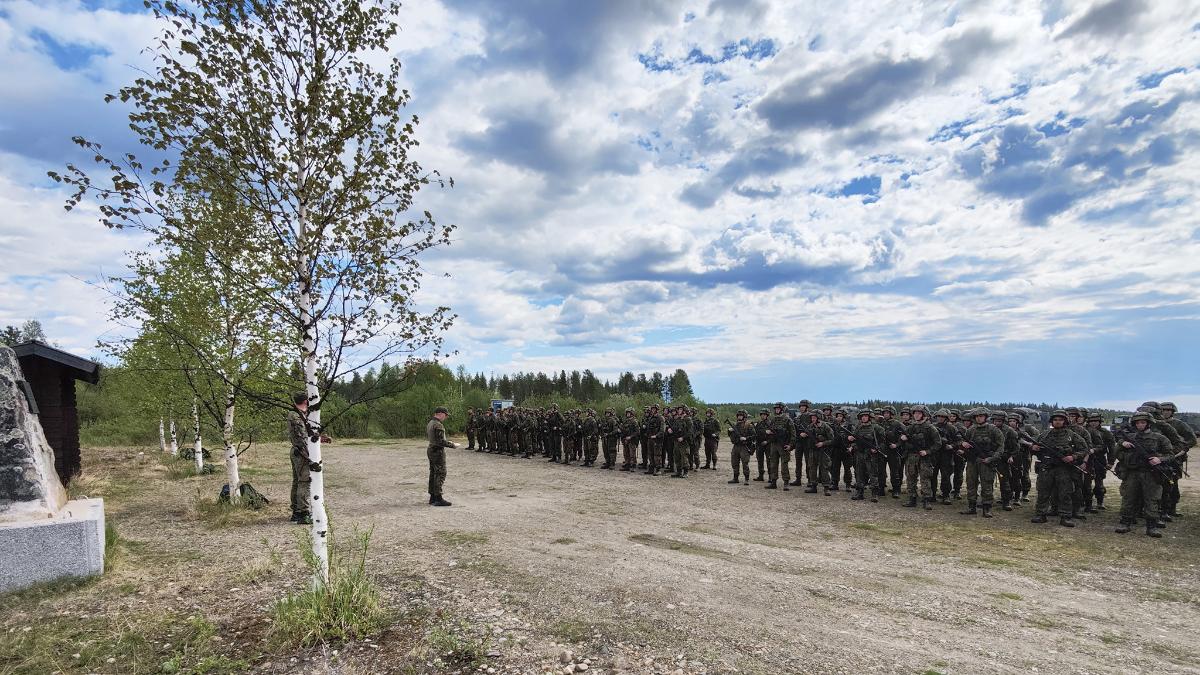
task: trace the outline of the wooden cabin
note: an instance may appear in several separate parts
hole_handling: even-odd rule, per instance
[[[55,468],[64,486],[81,471],[81,462],[78,415],[77,411],[75,381],[80,380],[95,384],[99,381],[100,365],[37,341],[17,344],[12,347],[19,361],[24,378],[29,385],[36,403],[38,417],[46,437],[55,454]]]

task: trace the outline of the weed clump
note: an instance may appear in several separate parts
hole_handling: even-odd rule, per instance
[[[301,593],[288,595],[273,607],[271,636],[277,644],[289,646],[310,646],[322,643],[343,642],[376,634],[386,626],[390,617],[383,605],[378,587],[365,571],[365,562],[371,535],[370,531],[364,533],[354,532],[347,557],[343,558],[341,548],[330,534],[328,579]],[[303,537],[301,545],[305,561],[318,579],[320,565]]]

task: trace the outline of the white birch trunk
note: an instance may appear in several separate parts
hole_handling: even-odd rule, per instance
[[[160,443],[160,453],[167,453],[167,447],[165,434],[164,419],[160,416],[158,427],[158,431]]]
[[[193,400],[192,411],[194,434],[194,457],[195,467],[197,475],[202,473],[204,464],[203,455],[203,450],[201,434],[200,420],[197,401],[194,396]]]
[[[178,457],[178,440],[176,424],[173,418],[169,420],[169,437],[170,441],[169,446],[169,452],[172,457]]]
[[[310,499],[309,507],[312,521],[312,550],[319,567],[314,578],[314,587],[321,587],[329,578],[328,531],[322,463],[320,397],[317,381],[317,322],[313,315],[314,301],[310,270],[312,265],[308,247],[318,243],[308,243],[306,207],[303,197],[298,204],[297,220],[298,248],[296,263],[297,280],[299,285],[298,309],[303,332],[302,353],[302,364],[308,407],[304,416],[308,436],[306,449],[311,468]],[[301,161],[297,185],[306,185],[306,171]]]
[[[237,450],[234,440],[235,390],[232,384],[227,384],[227,392],[222,430],[222,436],[229,489],[230,503],[235,504],[239,503],[240,495],[240,481]]]

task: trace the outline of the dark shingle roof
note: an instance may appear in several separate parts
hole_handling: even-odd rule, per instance
[[[72,370],[75,378],[94,384],[99,381],[100,365],[92,361],[79,357],[37,341],[31,341],[13,345],[12,348],[19,359],[29,356],[35,356],[53,361]]]

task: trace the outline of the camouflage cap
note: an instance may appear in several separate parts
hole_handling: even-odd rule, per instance
[[[819,418],[821,416],[821,412],[819,410],[815,409],[811,409],[807,414],[810,418],[815,417]]]
[[[996,410],[990,412],[990,417],[994,419],[998,418],[1001,419],[1006,419],[1008,414],[1002,410]]]
[[[1169,401],[1165,401],[1160,403],[1159,407],[1161,411],[1177,412],[1178,409],[1175,403]]]

